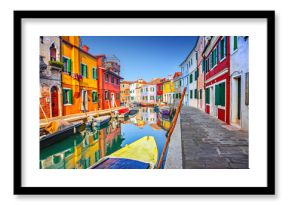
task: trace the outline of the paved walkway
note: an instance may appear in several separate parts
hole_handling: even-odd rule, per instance
[[[234,129],[234,127],[230,126],[219,120],[193,107],[183,107],[181,111],[181,133],[182,147],[183,169],[219,169],[234,168],[243,169],[248,168],[248,132],[240,130]]]

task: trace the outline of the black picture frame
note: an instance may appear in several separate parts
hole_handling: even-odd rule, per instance
[[[48,195],[52,194],[57,195],[108,195],[112,194],[117,195],[186,195],[190,195],[194,194],[201,195],[207,194],[216,195],[271,195],[275,194],[275,96],[275,11],[14,11],[14,194],[19,195]],[[267,187],[22,187],[22,168],[21,153],[22,135],[21,130],[22,126],[21,117],[21,105],[23,94],[20,88],[22,84],[22,72],[21,61],[22,57],[21,50],[21,37],[22,19],[28,19],[45,19],[50,18],[78,18],[82,19],[87,18],[135,18],[139,19],[152,18],[190,18],[219,19],[267,19],[267,82],[271,82],[267,87]],[[21,97],[19,100],[19,94]]]

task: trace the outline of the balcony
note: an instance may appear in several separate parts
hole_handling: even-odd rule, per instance
[[[51,68],[52,69],[59,71],[61,71],[63,68],[64,67],[62,62],[56,61],[49,61],[49,65]]]

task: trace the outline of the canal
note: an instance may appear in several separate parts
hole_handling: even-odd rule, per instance
[[[45,148],[40,151],[40,169],[86,169],[100,160],[125,146],[126,144],[130,144],[135,141],[145,136],[154,136],[158,149],[158,162],[166,141],[166,133],[171,124],[170,120],[162,118],[159,114],[155,112],[153,107],[138,107],[139,111],[136,116],[123,119],[114,119],[106,126],[102,127],[99,129],[87,129],[84,131],[71,136],[62,141]],[[163,161],[163,166],[166,159],[166,155]]]

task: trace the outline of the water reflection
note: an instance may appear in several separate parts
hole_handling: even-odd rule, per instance
[[[90,129],[78,134],[72,136],[60,142],[41,150],[40,157],[40,168],[45,169],[85,169],[96,163],[101,159],[113,153],[126,145],[131,143],[145,136],[154,136],[158,149],[158,157],[160,157],[166,140],[166,132],[169,128],[171,123],[169,119],[165,119],[158,115],[158,113],[154,112],[154,108],[150,107],[140,107],[139,111],[135,117],[125,119],[113,120],[111,122],[108,126],[98,129]]]

